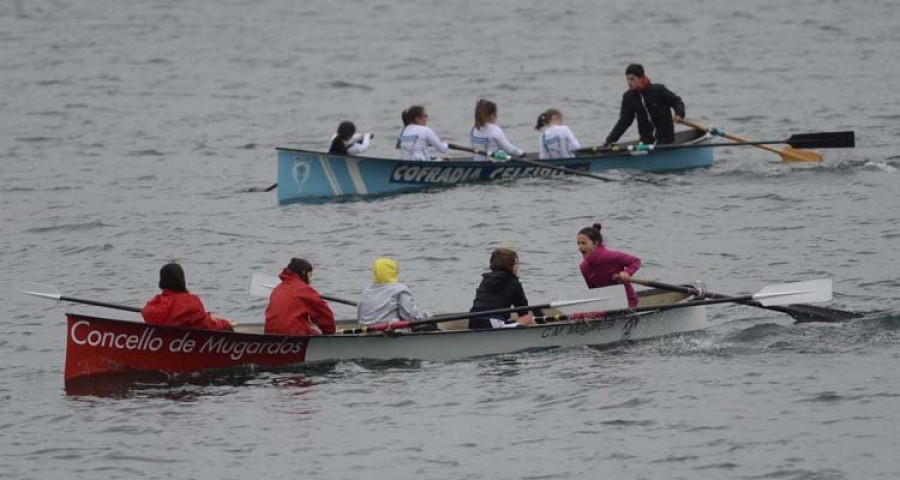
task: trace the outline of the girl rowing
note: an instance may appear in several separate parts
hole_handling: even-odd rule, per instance
[[[529,304],[517,275],[519,266],[517,253],[511,249],[499,248],[492,252],[490,260],[490,272],[483,274],[483,278],[476,291],[476,295],[470,312],[476,312],[501,309],[511,307],[521,307]],[[497,314],[481,317],[470,317],[468,329],[487,329],[534,325],[533,312],[518,314],[518,318],[514,321],[510,321],[510,314]]]
[[[568,158],[575,157],[575,151],[581,148],[580,144],[569,127],[563,125],[563,116],[559,110],[552,108],[547,110],[538,117],[535,129],[539,131],[544,128],[540,138],[539,155],[539,159],[558,158]]]
[[[580,268],[589,289],[608,286],[620,283],[624,284],[630,308],[636,307],[639,301],[638,297],[629,281],[631,276],[641,267],[641,259],[626,253],[607,249],[603,242],[600,223],[596,223],[590,227],[586,227],[579,231],[576,237],[577,246],[583,257]]]
[[[351,121],[344,121],[339,124],[337,132],[331,139],[331,144],[329,150],[329,154],[342,155],[358,155],[366,151],[369,147],[374,136],[370,133],[360,134],[356,133],[356,127]]]
[[[438,159],[431,156],[428,150],[429,146],[444,154],[449,148],[446,142],[442,141],[427,124],[429,115],[425,108],[419,105],[415,105],[403,111],[401,116],[404,125],[398,136],[397,145],[401,152],[401,159],[406,160],[431,161]]]
[[[265,315],[266,320],[264,330],[266,334],[298,335],[307,336],[326,334],[334,334],[336,330],[333,312],[312,286],[313,267],[306,259],[293,258],[279,276],[282,282],[273,289]]]
[[[486,153],[503,152],[512,156],[524,157],[524,152],[512,144],[507,138],[502,128],[496,125],[497,117],[497,105],[490,101],[481,99],[476,103],[475,114],[475,122],[470,134],[472,147]],[[472,158],[483,161],[488,160],[486,156],[481,154],[477,154]]]
[[[209,330],[232,330],[234,324],[227,319],[215,316],[205,310],[203,303],[198,296],[189,292],[186,288],[185,276],[182,267],[176,263],[170,263],[163,266],[160,271],[159,284],[162,293],[154,297],[142,308],[141,313],[145,323],[151,324]]]
[[[411,292],[407,286],[397,281],[399,268],[395,260],[388,258],[377,258],[373,265],[373,284],[365,288],[360,295],[358,306],[358,320],[360,324],[367,325],[386,323],[397,320],[408,321],[423,319],[427,317],[427,313],[418,308]]]

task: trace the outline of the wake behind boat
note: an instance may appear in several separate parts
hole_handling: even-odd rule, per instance
[[[556,169],[512,162],[475,161],[470,157],[462,157],[448,161],[419,161],[340,155],[298,149],[278,148],[278,171],[277,188],[279,204],[359,198],[419,190],[436,186],[448,186],[463,183],[505,180],[523,177],[557,177],[568,174]],[[574,158],[544,159],[539,162],[552,167],[564,167],[575,171],[593,173],[620,169],[659,173],[680,171],[711,166],[714,159],[713,148],[701,148],[713,138],[704,131],[691,130],[676,133],[675,145],[698,145],[694,148],[628,153],[581,153]]]

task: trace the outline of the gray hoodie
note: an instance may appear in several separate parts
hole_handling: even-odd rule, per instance
[[[358,320],[360,324],[370,325],[399,320],[406,321],[423,319],[427,317],[427,313],[416,306],[413,296],[408,287],[400,283],[386,283],[384,284],[374,284],[367,287],[361,292],[358,307]]]

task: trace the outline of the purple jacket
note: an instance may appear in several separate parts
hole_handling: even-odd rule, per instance
[[[641,267],[641,259],[625,253],[608,249],[604,246],[600,246],[589,256],[582,261],[580,268],[589,289],[614,285],[619,283],[612,277],[624,270],[632,275]],[[638,296],[629,282],[625,287],[629,304],[632,308],[638,306]]]

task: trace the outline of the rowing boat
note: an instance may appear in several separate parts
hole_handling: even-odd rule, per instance
[[[243,366],[279,367],[326,361],[361,359],[385,360],[402,359],[447,361],[540,348],[612,344],[625,340],[639,340],[701,329],[708,325],[704,306],[692,306],[675,309],[577,322],[555,322],[536,326],[487,330],[467,330],[459,323],[447,322],[439,331],[383,334],[342,334],[307,337],[262,334],[259,324],[242,327],[233,332],[195,330],[67,313],[67,341],[65,379],[67,385],[90,380],[94,377],[129,372],[161,372],[167,374],[180,374]],[[641,306],[670,304],[692,298],[685,294],[651,290],[642,293]]]
[[[470,157],[461,157],[446,161],[429,162],[355,156],[336,155],[320,152],[287,148],[277,148],[278,160],[277,194],[279,203],[308,202],[361,198],[423,189],[438,186],[448,186],[462,183],[512,179],[522,177],[557,177],[568,174],[555,169],[518,164],[513,161],[475,161]],[[714,158],[713,148],[698,148],[621,153],[585,154],[571,158],[539,160],[547,165],[592,173],[620,169],[664,173],[711,166]],[[693,145],[710,144],[711,135],[695,130],[676,133],[676,144]]]

